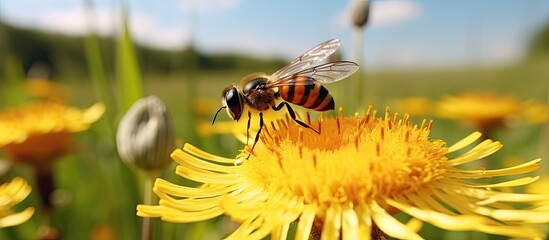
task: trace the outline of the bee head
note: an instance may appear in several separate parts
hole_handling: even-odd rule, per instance
[[[237,88],[233,86],[228,86],[230,87],[225,88],[222,93],[222,103],[223,107],[221,108],[226,108],[228,114],[230,118],[236,121],[238,121],[242,114],[244,106],[244,100]]]

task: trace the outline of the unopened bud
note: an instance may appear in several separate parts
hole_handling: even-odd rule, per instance
[[[364,26],[367,22],[369,17],[369,1],[367,0],[353,0],[351,4],[351,19],[354,26],[360,28]]]
[[[123,161],[130,165],[136,166],[147,171],[162,169],[172,162],[170,155],[174,149],[175,143],[174,131],[171,118],[165,106],[161,100],[154,96],[150,96],[136,101],[121,120],[119,124],[116,137],[116,141],[119,155]]]

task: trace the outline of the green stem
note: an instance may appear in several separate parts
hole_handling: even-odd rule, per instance
[[[144,204],[147,205],[151,205],[154,199],[154,195],[152,191],[153,183],[159,172],[155,171],[151,171],[149,172],[148,172],[147,176],[144,181]],[[141,239],[144,240],[150,240],[152,239],[152,235],[153,223],[151,218],[143,218],[142,231],[142,235]]]
[[[363,100],[362,96],[365,95],[362,91],[364,87],[362,73],[363,69],[359,69],[355,74],[355,77],[349,81],[351,86],[352,91],[350,95],[351,95],[351,101],[352,106],[351,110],[354,111],[361,106]],[[362,61],[363,32],[363,28],[359,27],[355,27],[353,32],[354,50],[354,58],[357,64],[362,68],[362,64],[363,60]]]
[[[43,240],[54,240],[60,238],[60,233],[58,229],[53,225],[52,216],[53,209],[54,207],[51,201],[51,195],[55,189],[52,166],[49,164],[45,164],[41,165],[33,165],[34,175],[35,173],[35,179],[40,197],[41,203],[42,204],[43,224],[39,230],[38,235],[38,239]]]

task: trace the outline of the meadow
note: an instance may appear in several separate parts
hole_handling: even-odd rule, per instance
[[[108,90],[112,96],[105,115],[88,130],[73,135],[74,150],[55,161],[53,167],[55,190],[51,197],[54,206],[51,212],[40,211],[40,201],[32,170],[26,165],[2,161],[6,166],[0,173],[0,178],[4,183],[18,175],[29,181],[33,190],[29,197],[15,208],[19,210],[33,205],[38,209],[30,220],[18,226],[0,229],[0,239],[44,239],[44,226],[53,226],[63,239],[140,239],[142,218],[136,215],[136,205],[143,203],[144,185],[147,174],[121,161],[116,149],[115,134],[118,123],[130,103],[124,94],[125,88],[142,84],[142,92],[133,95],[133,101],[142,96],[155,95],[163,101],[172,117],[176,133],[176,147],[181,148],[184,143],[189,143],[213,154],[230,158],[234,158],[245,145],[229,134],[203,136],[198,127],[208,127],[215,112],[221,105],[221,90],[231,83],[235,83],[250,72],[248,68],[216,69],[206,69],[187,67],[185,71],[155,72],[140,71],[130,47],[118,53],[127,57],[127,75],[104,74],[107,79],[116,79],[120,76],[137,76],[130,83],[111,80],[98,84],[94,76],[83,71],[68,71],[57,75],[55,81],[67,87],[66,103],[74,107],[85,108],[100,100],[98,86]],[[382,113],[386,107],[400,114],[411,112],[400,101],[411,97],[423,97],[435,103],[445,97],[467,92],[486,92],[514,97],[521,102],[534,101],[543,105],[547,100],[549,93],[549,58],[540,57],[503,65],[490,67],[461,66],[450,69],[383,69],[372,71],[362,68],[359,73],[346,80],[327,85],[336,102],[336,108],[341,107],[346,115],[363,114],[370,105]],[[549,175],[547,144],[549,136],[547,123],[529,124],[521,120],[511,119],[511,126],[493,129],[488,137],[503,143],[504,148],[491,156],[492,166],[501,167],[543,157],[542,170],[535,173],[539,175]],[[228,235],[238,226],[227,217],[221,216],[207,221],[192,223],[172,223],[153,218],[153,239],[219,239]],[[422,119],[432,119],[434,124],[429,137],[443,140],[449,145],[458,141],[477,129],[454,119],[445,119],[435,114],[433,105],[427,111],[410,116],[414,124],[421,124]],[[426,224],[420,233],[427,239],[501,239],[502,237],[471,232],[447,232]],[[199,184],[176,175],[174,162],[157,176],[176,184],[194,186]],[[358,100],[350,98],[348,92],[352,83],[360,81],[364,84]],[[281,66],[272,65],[253,70],[271,73]],[[122,49],[131,46],[131,38],[127,37],[117,46]],[[230,121],[227,115],[222,112],[217,121]],[[294,107],[303,119],[305,111],[301,108]],[[337,115],[337,110],[326,113],[328,117]],[[91,62],[89,72],[98,73]],[[88,46],[88,54],[93,51],[93,44]],[[312,112],[313,120],[320,115]],[[4,86],[7,90],[8,81],[3,81]],[[472,164],[470,168],[483,168]],[[195,66],[192,58],[189,65]],[[70,69],[70,64],[61,69]],[[290,232],[295,231],[295,227],[290,227]]]
[[[135,215],[135,206],[142,202],[142,191],[143,174],[122,163],[117,155],[112,134],[105,126],[106,119],[102,119],[88,131],[74,135],[78,150],[72,154],[61,158],[55,164],[55,181],[58,189],[55,193],[56,208],[53,213],[53,224],[59,228],[64,239],[139,239],[141,219]],[[433,71],[421,70],[364,72],[362,79],[366,83],[365,100],[356,110],[372,105],[379,109],[389,106],[396,111],[407,111],[393,106],[398,99],[419,96],[435,99],[465,91],[485,91],[513,95],[520,99],[545,100],[549,87],[547,61],[543,59],[490,68],[466,68]],[[198,99],[206,99],[220,105],[220,91],[231,82],[236,82],[247,73],[235,69],[234,71],[197,71],[191,74],[182,73],[165,75],[159,74],[143,75],[145,95],[155,95],[164,101],[173,118],[179,145],[185,141],[212,153],[228,157],[234,156],[243,145],[229,136],[200,136],[195,125],[201,122],[209,122],[218,105],[211,106],[212,114],[197,113],[195,106]],[[540,133],[543,125],[520,125],[513,128],[498,130],[492,137],[504,143],[504,148],[494,158],[502,161],[507,155],[526,160],[539,157],[542,152],[539,148]],[[231,225],[226,217],[219,217],[214,220],[200,223],[178,224],[154,220],[154,239],[205,239],[218,238],[228,233]],[[81,75],[70,75],[58,80],[71,88],[67,102],[84,108],[97,101],[91,82]],[[455,121],[440,119],[433,115],[413,116],[414,121],[419,122],[421,118],[435,119],[431,137],[443,139],[450,143],[475,130]],[[31,220],[19,226],[0,230],[0,239],[33,239],[41,224],[41,213],[37,212]],[[339,106],[347,107],[343,95],[346,84],[342,81],[328,86]],[[13,165],[9,171],[3,173],[3,181],[19,174],[31,180],[33,175],[25,166]],[[190,184],[174,174],[174,165],[161,172],[161,177],[177,183]],[[459,233],[447,233],[443,239],[467,239],[473,235]],[[39,204],[35,192],[21,205],[30,206]],[[423,231],[429,236],[439,236],[440,230],[428,227]],[[223,114],[220,120],[230,120]],[[347,81],[357,81],[353,78]]]

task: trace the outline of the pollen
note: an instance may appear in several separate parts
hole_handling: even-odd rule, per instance
[[[258,184],[264,184],[264,187],[303,197],[306,203],[330,203],[339,202],[353,205],[364,201],[368,202],[378,200],[383,197],[393,197],[415,191],[435,180],[442,178],[446,172],[445,163],[447,159],[445,155],[448,151],[443,141],[433,141],[428,138],[431,124],[423,123],[420,127],[410,124],[408,115],[399,118],[397,114],[391,116],[388,108],[383,118],[376,118],[377,112],[370,109],[362,116],[344,117],[341,112],[336,118],[318,120],[311,125],[322,129],[322,133],[318,134],[290,122],[280,123],[276,126],[272,125],[261,138],[264,144],[257,145],[248,161],[243,162],[244,175]]]

